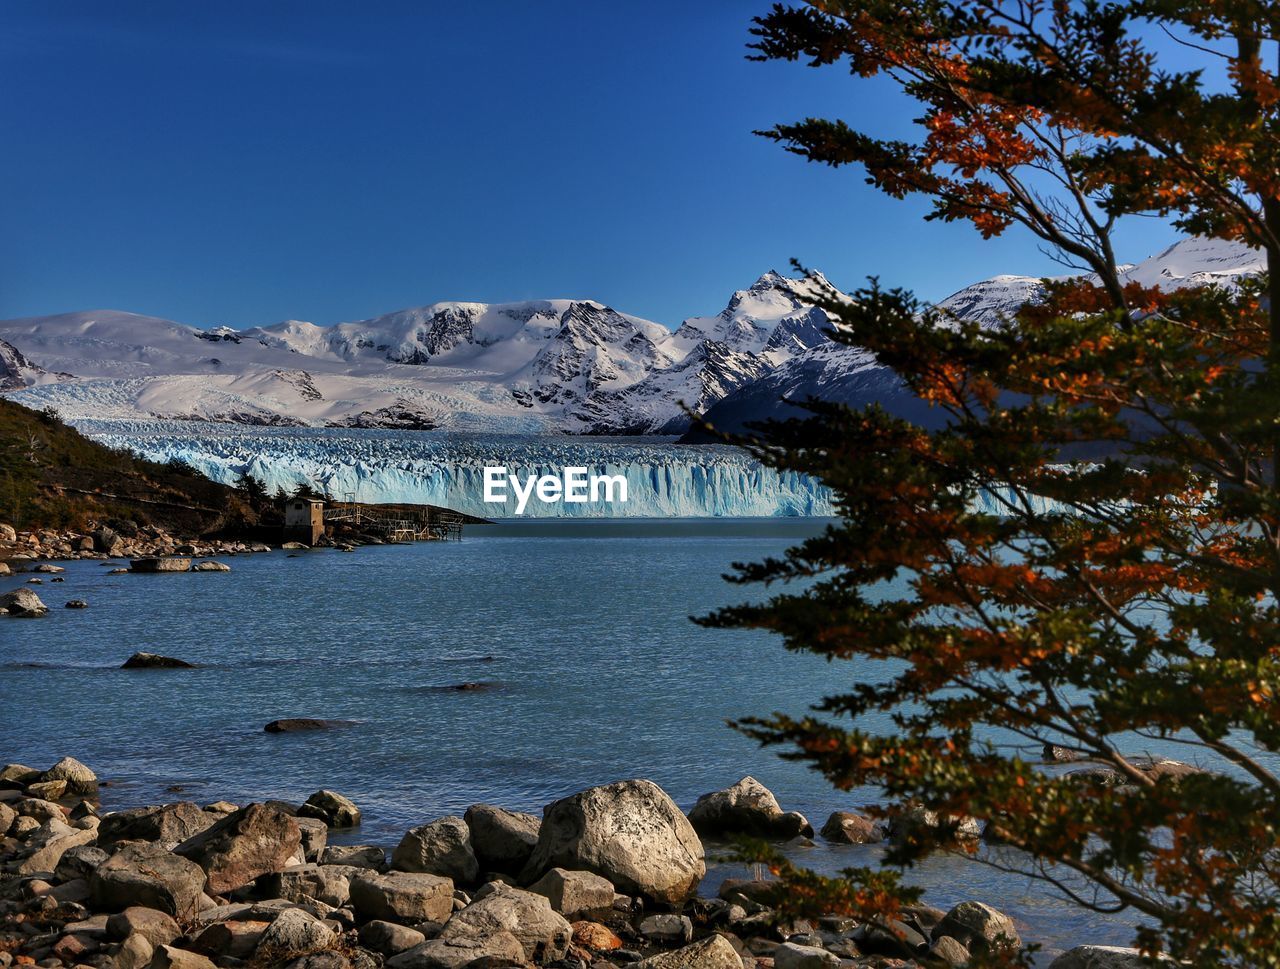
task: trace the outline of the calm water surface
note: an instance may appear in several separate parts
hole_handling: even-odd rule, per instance
[[[326,551],[234,557],[231,574],[109,575],[101,562],[68,563],[64,582],[36,589],[52,610],[46,619],[0,621],[0,760],[45,766],[67,753],[82,759],[112,784],[104,792],[105,809],[176,800],[302,799],[321,786],[343,791],[364,809],[366,823],[348,840],[393,845],[406,828],[483,801],[536,812],[549,801],[589,786],[629,777],[651,777],[687,809],[699,795],[752,774],[819,826],[830,811],[860,807],[869,799],[832,791],[819,775],[761,749],[726,726],[727,719],[779,710],[798,713],[810,702],[859,680],[857,667],[787,653],[768,635],[701,629],[687,618],[749,595],[719,578],[731,563],[777,553],[823,526],[820,521],[778,520],[543,522],[470,528],[463,542],[363,548],[352,554]],[[1132,934],[1125,922],[1105,921],[1046,896],[1039,886],[963,859],[937,859],[913,874],[931,903],[945,908],[968,897],[986,901],[1014,915],[1026,940],[1044,943],[1046,955],[1082,942],[1124,944]],[[828,871],[871,862],[877,849],[820,845],[799,854],[804,863]],[[303,716],[353,720],[354,727],[329,732],[271,735],[261,729],[271,719]],[[139,649],[201,663],[197,670],[128,672],[117,667]],[[492,684],[489,690],[460,692],[447,688],[466,681]],[[726,863],[714,865],[706,889],[734,870]],[[88,611],[62,609],[71,597],[88,600]],[[23,583],[7,578],[0,593]]]

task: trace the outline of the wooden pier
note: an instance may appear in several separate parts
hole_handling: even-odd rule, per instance
[[[376,505],[344,500],[323,509],[323,521],[326,526],[344,524],[361,532],[377,534],[386,541],[396,543],[410,543],[420,541],[461,540],[464,524],[486,524],[486,520],[435,505]]]

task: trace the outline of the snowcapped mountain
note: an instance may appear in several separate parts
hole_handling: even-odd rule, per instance
[[[240,331],[223,326],[205,330],[154,317],[108,310],[0,321],[0,390],[33,407],[53,406],[70,419],[179,419],[249,424],[587,434],[679,434],[690,426],[685,406],[729,430],[749,421],[789,412],[781,398],[823,397],[852,402],[879,399],[910,407],[897,384],[865,353],[829,341],[829,318],[811,303],[827,282],[819,275],[793,281],[771,271],[733,295],[718,315],[688,318],[674,331],[591,300],[553,299],[510,303],[442,302],[330,327],[295,320]],[[1229,283],[1265,268],[1263,254],[1236,244],[1190,238],[1127,270],[1129,280],[1169,288],[1212,282]],[[939,304],[960,317],[991,324],[1040,293],[1041,279],[1003,274],[967,287]]]
[[[679,433],[689,425],[681,401],[697,411],[823,340],[826,317],[791,290],[798,283],[771,272],[734,297],[719,316],[689,319],[676,331],[589,300],[546,300],[501,304],[443,302],[327,328],[298,320],[244,330],[221,327],[202,330],[171,321],[116,311],[94,311],[0,322],[0,332],[43,365],[65,368],[79,377],[17,392],[31,406],[54,406],[69,418],[164,418],[242,423],[580,433]]]

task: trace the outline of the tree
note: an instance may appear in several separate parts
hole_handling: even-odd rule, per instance
[[[748,446],[772,466],[811,473],[832,488],[840,522],[778,559],[737,567],[739,583],[799,582],[763,602],[721,610],[704,623],[775,631],[790,649],[858,663],[856,686],[818,701],[811,715],[746,719],[738,727],[821,771],[839,789],[876,785],[891,804],[922,803],[945,819],[938,829],[916,828],[888,857],[907,865],[934,851],[960,851],[1045,881],[1087,908],[1142,912],[1141,946],[1201,965],[1280,966],[1280,487],[1280,291],[1274,274],[1233,287],[1154,291],[1125,282],[1110,241],[1118,219],[1154,212],[1190,232],[1262,247],[1270,265],[1280,252],[1280,81],[1261,61],[1280,32],[1280,9],[1253,2],[967,2],[863,0],[777,8],[756,21],[755,57],[847,63],[855,76],[887,75],[924,106],[919,141],[886,141],[823,118],[782,125],[765,134],[812,161],[863,167],[871,184],[892,195],[930,198],[931,218],[969,221],[986,237],[1020,225],[1086,275],[1045,286],[1043,295],[995,328],[956,318],[875,282],[848,298],[832,291],[820,303],[836,322],[835,340],[869,349],[942,418],[931,431],[872,405],[859,410],[813,401],[805,418],[768,425]],[[788,908],[889,916],[915,895],[891,871],[858,870],[827,880],[772,859],[790,889],[778,897]],[[996,855],[954,841],[955,818],[981,817],[1003,849]],[[1069,773],[1040,761],[1044,744],[1080,750],[1094,768]],[[1140,757],[1150,748],[1186,751],[1194,770]],[[1170,47],[1205,63],[1181,72],[1161,68]],[[872,714],[892,716],[891,733],[868,727]]]

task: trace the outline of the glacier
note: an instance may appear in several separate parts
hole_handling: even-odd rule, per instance
[[[559,475],[566,466],[586,467],[590,474],[624,475],[628,486],[628,502],[579,504],[530,502],[523,517],[652,517],[657,518],[831,516],[834,512],[830,490],[805,474],[775,471],[740,449],[719,445],[680,446],[671,438],[583,438],[475,433],[251,426],[170,421],[80,420],[74,426],[97,442],[160,462],[180,460],[219,482],[232,484],[248,473],[270,488],[291,491],[304,482],[331,499],[379,503],[430,503],[486,518],[510,517],[516,506],[483,503],[483,468],[502,464],[515,474]]]

